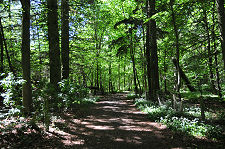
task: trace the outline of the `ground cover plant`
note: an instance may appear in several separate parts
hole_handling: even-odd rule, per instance
[[[162,123],[166,125],[171,129],[175,131],[180,131],[193,136],[198,137],[203,137],[208,138],[214,140],[223,140],[223,142],[225,138],[224,133],[225,128],[224,121],[225,123],[224,114],[224,108],[223,106],[217,107],[217,110],[213,109],[213,105],[209,104],[206,111],[205,112],[205,120],[202,120],[201,114],[201,110],[197,97],[195,100],[195,104],[192,103],[194,99],[192,99],[188,102],[187,100],[185,103],[182,111],[177,111],[173,109],[171,101],[169,100],[162,105],[160,105],[156,102],[148,101],[143,98],[136,98],[135,101],[135,105],[141,110],[146,113],[148,113],[148,116],[150,120]],[[223,104],[224,106],[224,101]]]

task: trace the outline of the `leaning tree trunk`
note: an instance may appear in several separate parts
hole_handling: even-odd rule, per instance
[[[56,90],[58,87],[58,82],[62,81],[61,80],[61,67],[60,54],[59,41],[58,22],[58,12],[57,0],[47,0],[48,14],[48,18],[47,16],[48,22],[48,30],[49,48],[50,67],[50,82],[54,87]]]
[[[32,109],[32,94],[31,83],[31,79],[30,74],[31,76],[30,65],[30,0],[21,0],[23,12],[22,15],[23,16],[22,23],[22,46],[21,50],[22,54],[22,62],[23,78],[26,82],[23,85],[22,96],[23,94],[23,100],[24,112],[26,113],[30,113]]]
[[[221,42],[222,52],[224,64],[224,70],[225,68],[225,13],[224,4],[224,0],[216,0],[217,5],[218,17],[219,24],[221,36]]]
[[[69,7],[68,0],[62,0],[62,33],[61,46],[61,50],[62,66],[62,79],[66,79],[69,78]]]

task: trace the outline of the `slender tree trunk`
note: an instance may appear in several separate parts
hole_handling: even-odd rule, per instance
[[[175,77],[176,75],[176,85],[174,87],[176,91],[176,94],[174,96],[174,103],[173,103],[175,110],[177,107],[177,100],[180,101],[181,101],[180,89],[181,87],[181,78],[179,68],[179,62],[180,54],[179,39],[179,35],[177,26],[176,21],[176,17],[174,12],[173,5],[174,1],[172,0],[170,0],[170,5],[172,13],[172,20],[174,31],[176,42],[176,55],[177,65],[175,66],[176,68]]]
[[[214,94],[216,92],[216,88],[214,82],[213,67],[212,60],[213,62],[211,51],[211,47],[210,42],[211,44],[210,40],[210,36],[208,24],[207,14],[204,6],[205,3],[203,3],[203,8],[202,6],[203,12],[203,17],[205,25],[205,30],[207,34],[207,43],[208,45],[207,44],[208,59],[209,57],[208,61],[209,71],[209,76],[211,84],[211,88]]]
[[[57,0],[47,0],[48,14],[48,18],[47,16],[48,22],[48,30],[49,48],[50,67],[50,82],[55,88],[56,90],[58,87],[58,82],[62,81],[61,80],[61,69],[60,54],[59,41],[58,22],[58,12]]]
[[[21,0],[23,12],[22,15],[23,16],[22,23],[22,46],[21,50],[22,54],[22,62],[23,78],[26,82],[23,85],[23,90],[22,92],[23,96],[23,100],[24,112],[26,113],[30,113],[32,109],[32,94],[31,83],[31,79],[30,74],[31,76],[30,65],[30,0]]]
[[[130,40],[131,44],[130,42],[130,54],[133,66],[133,74],[134,84],[135,90],[135,94],[138,94],[138,89],[137,84],[136,80],[137,82],[136,70],[135,63],[135,59],[134,50],[132,36],[132,30],[130,34],[131,38],[130,36],[131,39]]]
[[[121,80],[120,71],[120,58],[119,56],[119,61],[118,74],[119,75],[118,78],[119,78],[118,81],[118,89],[120,92],[120,78]]]
[[[225,13],[224,4],[224,0],[216,0],[217,5],[218,17],[220,30],[221,36],[221,42],[222,52],[224,64],[224,70],[225,68]]]
[[[69,6],[68,1],[70,0],[62,0],[62,31],[61,48],[62,65],[62,79],[66,79],[69,78]]]
[[[124,91],[126,87],[126,70],[125,59],[124,62],[124,81],[123,79],[124,87]]]
[[[1,62],[0,73],[3,73],[4,71],[4,50],[3,37],[1,31],[0,33],[0,39],[1,53]],[[1,21],[1,17],[0,19]]]
[[[11,63],[10,57],[9,54],[7,45],[6,40],[4,36],[3,26],[2,25],[2,21],[1,23],[2,18],[0,16],[0,25],[2,38],[5,48],[6,55],[8,62],[10,70],[14,75],[16,75],[13,67]]]
[[[216,74],[216,78],[217,90],[216,88],[218,96],[221,98],[222,98],[221,88],[220,83],[220,77],[219,72],[218,61],[217,54],[215,54],[215,58]],[[214,2],[213,11],[213,21],[212,36],[212,40],[214,44],[213,43],[214,52],[217,53],[217,48],[216,41],[215,36],[216,38],[215,31],[215,12],[214,14],[215,10],[215,4],[216,6],[215,1],[216,0],[212,1]]]

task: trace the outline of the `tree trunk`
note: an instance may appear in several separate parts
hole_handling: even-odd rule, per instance
[[[0,73],[3,73],[4,71],[4,50],[3,37],[1,31],[0,33],[0,39],[1,53],[1,62]],[[1,21],[1,17],[0,19]]]
[[[135,58],[133,45],[132,34],[132,30],[130,34],[131,38],[130,36],[131,40],[130,38],[130,54],[132,62],[133,66],[132,64],[133,68],[133,76],[134,82],[135,92],[136,96],[138,93],[137,80],[136,71],[135,62]]]
[[[151,51],[150,42],[150,21],[147,22],[146,38],[146,55],[147,67],[147,71],[148,87],[148,92],[146,98],[149,100],[151,100],[153,96],[152,95],[152,86],[151,81],[152,83],[151,68],[151,64],[150,49]],[[150,0],[146,0],[146,1],[147,17],[149,18],[151,17],[150,8]]]
[[[220,77],[219,72],[218,61],[217,54],[215,54],[215,58],[216,74],[216,78],[217,90],[216,88],[218,96],[221,98],[222,98],[221,88],[220,83]],[[215,36],[216,38],[215,31],[215,12],[214,14],[215,10],[215,8],[214,10],[216,3],[215,5],[215,0],[212,2],[214,2],[213,11],[213,19],[212,17],[213,21],[212,34],[212,40],[214,44],[213,43],[214,52],[217,53],[217,48],[216,41]]]
[[[62,65],[62,79],[66,79],[69,78],[69,7],[68,0],[62,0],[62,31],[61,48]]]
[[[157,95],[160,88],[159,87],[159,80],[158,63],[158,59],[157,48],[156,25],[156,21],[153,19],[151,19],[150,22],[150,47],[151,51],[150,52],[152,67],[151,71],[152,77],[152,90],[153,100],[157,100]],[[153,16],[155,13],[155,0],[151,0],[149,4],[150,4],[150,16]]]
[[[221,36],[221,42],[222,52],[224,64],[224,70],[225,68],[225,13],[224,4],[224,0],[216,0],[217,5],[218,17],[219,24]]]
[[[181,101],[180,89],[181,87],[181,79],[180,72],[178,66],[179,68],[179,60],[180,54],[179,39],[179,35],[177,26],[176,21],[175,13],[174,12],[173,5],[174,1],[172,0],[170,0],[170,6],[172,13],[172,20],[174,31],[176,42],[175,40],[176,46],[176,55],[177,65],[175,65],[176,69],[175,75],[176,77],[176,86],[175,84],[174,88],[176,92],[174,96],[174,103],[173,103],[175,110],[177,106],[176,107],[177,103],[177,99],[179,101]]]
[[[0,16],[0,24],[1,32],[3,43],[5,47],[6,56],[7,58],[10,70],[14,75],[15,76],[16,75],[13,67],[11,63],[10,57],[8,51],[8,49],[5,37],[4,38],[4,33],[2,24],[1,19],[2,19]]]
[[[191,84],[189,80],[181,68],[178,64],[176,59],[174,59],[172,60],[174,65],[175,65],[176,69],[178,69],[179,73],[180,73],[181,77],[184,81],[188,88],[191,92],[195,92],[196,90]]]
[[[208,43],[207,48],[208,56],[209,60],[208,58],[209,73],[209,76],[211,85],[211,89],[213,93],[216,93],[216,88],[214,82],[213,67],[212,61],[213,61],[211,52],[210,37],[208,22],[207,15],[205,8],[205,3],[203,3],[203,8],[202,6],[203,12],[203,20],[205,24],[205,29],[207,36],[207,45]]]
[[[57,0],[47,0],[48,14],[48,18],[47,16],[48,22],[48,30],[49,48],[50,67],[50,82],[55,88],[56,90],[58,87],[58,82],[62,81],[61,80],[61,69],[60,54],[59,41],[58,22],[58,12]]]
[[[22,15],[23,16],[22,23],[22,46],[21,50],[22,54],[22,62],[23,78],[26,82],[23,85],[22,96],[23,94],[23,100],[24,112],[26,113],[30,113],[32,109],[32,94],[31,83],[31,79],[30,74],[31,76],[30,65],[30,0],[21,0],[23,12]]]

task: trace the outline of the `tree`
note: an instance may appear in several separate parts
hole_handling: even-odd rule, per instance
[[[148,83],[149,91],[149,98],[153,100],[156,100],[156,96],[159,89],[159,83],[158,64],[158,59],[157,48],[156,29],[156,22],[154,19],[150,18],[156,13],[155,10],[155,0],[147,0],[146,3],[147,13],[147,17],[152,19],[150,19],[147,24],[146,43],[146,52],[147,70]]]
[[[224,0],[216,0],[217,5],[218,17],[220,29],[221,37],[221,42],[222,52],[224,64],[224,70],[225,68],[225,25],[224,27],[225,23],[225,13],[224,4]]]
[[[22,96],[23,94],[23,100],[24,112],[27,113],[31,112],[32,108],[32,93],[31,84],[31,80],[30,73],[31,75],[30,68],[30,0],[21,0],[22,8],[23,11],[22,12],[23,19],[22,20],[22,45],[21,49],[22,55],[22,62],[23,78],[25,81],[25,83],[23,85]]]
[[[69,76],[69,6],[68,1],[70,0],[62,0],[62,33],[61,46],[61,50],[62,66],[62,79],[67,79]]]
[[[61,71],[60,54],[59,41],[58,22],[58,17],[57,8],[58,10],[57,0],[47,0],[48,14],[48,18],[47,16],[48,22],[48,31],[49,49],[50,67],[50,82],[57,90],[58,83],[61,79]]]

